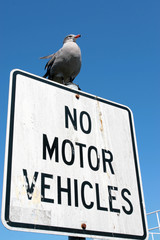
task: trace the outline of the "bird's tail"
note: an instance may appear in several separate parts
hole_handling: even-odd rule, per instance
[[[43,77],[43,78],[47,78],[49,76],[49,72],[47,71]]]

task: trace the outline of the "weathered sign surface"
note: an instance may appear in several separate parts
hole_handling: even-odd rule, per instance
[[[33,231],[74,236],[114,239],[146,239],[147,232],[142,188],[132,114],[128,107],[79,91],[70,89],[64,86],[19,70],[14,70],[11,74],[6,145],[6,151],[2,216],[2,221],[7,228],[15,230]]]

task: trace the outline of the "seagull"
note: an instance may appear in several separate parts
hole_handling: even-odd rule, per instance
[[[73,81],[80,71],[81,67],[81,51],[79,47],[76,42],[77,38],[81,37],[80,33],[79,35],[70,34],[64,38],[63,44],[62,48],[57,51],[57,52],[47,56],[39,58],[42,59],[46,59],[50,58],[50,59],[45,66],[46,72],[44,76],[42,77],[55,81],[59,83],[65,84],[72,83]]]

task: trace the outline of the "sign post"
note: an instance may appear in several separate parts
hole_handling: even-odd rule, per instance
[[[136,143],[132,113],[128,107],[61,85],[20,70],[13,70],[11,74],[7,130],[3,196],[2,217],[3,225],[12,230],[30,231],[65,235],[82,238],[86,237],[108,239],[147,239],[147,231],[142,188]]]

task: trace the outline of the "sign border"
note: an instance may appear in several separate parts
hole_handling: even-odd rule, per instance
[[[89,237],[91,236],[107,237],[133,239],[144,239],[147,237],[147,233],[145,217],[143,202],[143,193],[141,187],[141,181],[139,173],[138,155],[137,153],[136,142],[135,137],[131,110],[127,107],[98,97],[93,95],[88,94],[77,90],[71,89],[65,86],[37,76],[23,71],[18,69],[14,69],[11,73],[10,81],[12,81],[10,92],[10,99],[9,103],[10,108],[8,108],[8,135],[6,138],[6,147],[8,143],[8,148],[6,148],[6,158],[7,164],[5,161],[6,167],[6,177],[4,174],[4,181],[6,184],[3,188],[3,200],[2,221],[4,225],[10,229],[15,229],[25,231],[24,229],[31,229],[28,231],[41,231],[45,233],[51,233],[52,231],[56,232],[55,234],[61,233],[63,235],[68,235],[72,234],[74,236],[80,236],[84,237],[85,236]],[[124,109],[128,112],[132,144],[136,174],[139,199],[141,214],[142,223],[143,229],[143,236],[127,234],[97,231],[78,229],[59,227],[33,224],[25,223],[14,222],[10,221],[9,216],[10,210],[9,205],[10,207],[10,197],[11,183],[12,161],[12,152],[14,129],[14,116],[15,108],[16,86],[16,78],[18,74],[31,78],[34,80],[42,82],[45,84],[51,85],[55,87],[60,88],[73,93],[95,100],[117,107]]]

